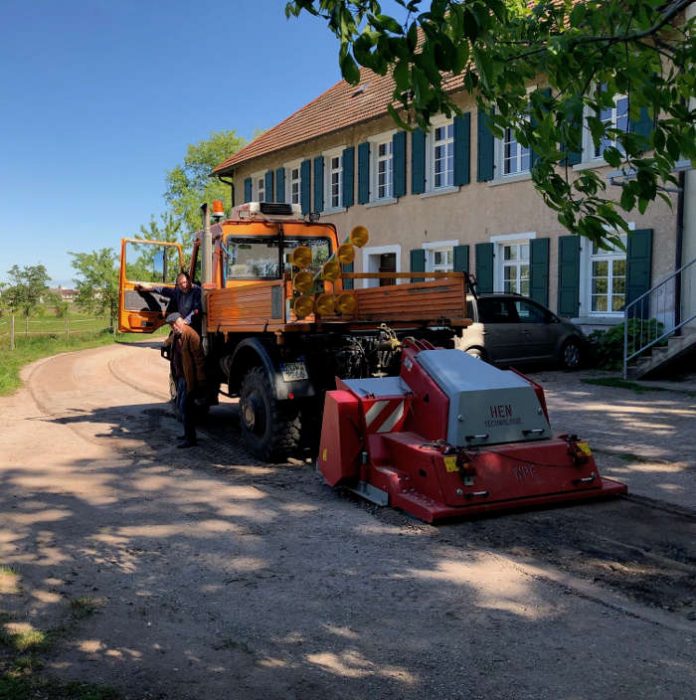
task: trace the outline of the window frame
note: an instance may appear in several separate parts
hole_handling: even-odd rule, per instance
[[[301,204],[302,183],[301,160],[297,160],[288,163],[283,166],[285,171],[285,186],[284,201],[293,204],[291,203]],[[297,182],[297,201],[292,200],[293,192],[292,187],[294,182]],[[296,180],[293,180],[292,175],[293,170],[297,170],[297,176]]]
[[[583,113],[582,154],[581,164],[602,164],[606,162],[603,155],[605,150],[609,148],[616,148],[623,154],[622,146],[614,139],[608,139],[595,147],[590,130],[587,126],[587,117],[596,117],[605,122],[610,121],[612,128],[626,132],[630,131],[631,126],[629,112],[629,99],[628,95],[620,93],[614,96],[614,103],[611,109],[611,116],[607,119],[602,119],[601,112],[597,114],[590,106],[585,106]],[[621,101],[625,101],[625,110],[620,113],[618,111],[618,105]],[[619,117],[625,121],[625,129],[621,129],[618,125]]]
[[[454,118],[448,118],[441,116],[432,120],[431,127],[426,136],[425,190],[424,194],[428,194],[455,191],[459,189],[454,183],[455,140],[454,135]],[[447,175],[447,180],[446,184],[435,185],[436,176],[435,167],[438,160],[435,156],[435,150],[439,144],[444,142],[447,149],[446,161],[449,166],[451,162],[451,168],[444,171]],[[447,135],[446,139],[436,141],[436,131],[442,128],[451,130],[451,134]]]
[[[252,182],[252,197],[251,201],[260,202],[265,201],[265,170],[251,174]]]
[[[615,247],[613,251],[594,253],[592,241],[581,241],[580,260],[580,302],[581,316],[597,319],[605,318],[612,319],[622,319],[624,315],[623,307],[625,306],[626,300],[628,273],[628,260],[627,249],[622,250]],[[625,265],[624,276],[624,299],[621,310],[615,311],[610,310],[602,311],[596,311],[592,309],[593,293],[593,261],[605,260],[611,263],[618,260],[623,260]],[[608,274],[608,286],[606,294],[609,309],[611,306],[611,300],[614,295],[612,283],[614,275]],[[627,238],[624,233],[621,238],[625,246],[627,243]],[[631,230],[635,228],[634,223],[628,223]]]
[[[393,130],[388,132],[384,132],[368,139],[370,150],[369,175],[369,203],[385,203],[395,201],[394,192],[394,166],[393,137],[397,130]],[[379,148],[385,144],[389,152],[387,160],[389,164],[389,176],[388,191],[384,196],[379,196],[379,166],[381,161],[379,157]]]
[[[322,153],[324,160],[324,206],[323,213],[329,213],[342,211],[345,209],[343,205],[343,151],[345,147],[341,146]],[[336,175],[336,186],[337,190],[336,199],[336,204],[332,203],[333,195],[333,175]],[[338,158],[338,167],[334,170],[332,167],[332,159]]]
[[[425,251],[425,272],[448,271],[454,271],[454,248],[459,245],[459,241],[455,239],[451,240],[443,240],[430,242],[421,244],[421,248]],[[434,260],[436,253],[447,251],[451,259],[449,263],[441,264],[436,264]]]
[[[531,241],[536,239],[536,232],[525,232],[514,234],[503,234],[491,237],[490,241],[494,246],[493,288],[496,292],[511,294],[519,294],[529,297],[531,289]],[[507,246],[523,246],[527,245],[527,258],[519,257],[507,264],[504,255],[504,251]],[[505,274],[506,268],[512,268],[516,268],[515,282],[517,289],[505,289],[506,278]],[[524,278],[522,272],[522,267],[526,267],[526,291],[524,291]]]

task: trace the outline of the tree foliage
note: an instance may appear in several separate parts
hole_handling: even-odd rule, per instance
[[[114,327],[118,306],[119,284],[119,277],[116,252],[109,248],[104,248],[88,253],[69,253],[73,259],[71,264],[79,276],[74,279],[76,285],[77,295],[75,302],[78,307],[89,313],[96,315],[109,314],[110,326]]]
[[[44,265],[38,265],[21,267],[14,265],[8,272],[10,283],[3,291],[3,302],[11,312],[15,313],[19,311],[27,318],[35,311],[49,291],[48,284],[50,278]]]
[[[292,0],[286,3],[286,15],[295,17],[304,11],[323,18],[340,41],[339,60],[342,75],[351,85],[360,82],[360,65],[393,78],[394,89],[389,111],[399,125],[426,127],[434,115],[459,113],[453,85],[476,97],[480,110],[490,116],[493,131],[499,136],[510,127],[520,145],[531,148],[536,158],[531,174],[535,187],[566,229],[608,246],[629,228],[621,212],[643,211],[657,196],[668,200],[663,186],[675,183],[674,164],[682,158],[696,160],[696,58],[695,19],[687,21],[682,13],[692,0],[543,0],[533,5],[517,0],[391,0],[392,15],[384,13],[380,0]],[[568,154],[581,150],[584,134],[596,147],[608,140],[616,144],[603,153],[608,164],[627,173],[617,194],[608,190],[604,176],[591,168],[575,171],[568,164]],[[600,109],[612,106],[617,95],[629,96],[630,120],[637,123],[642,113],[654,123],[650,133],[620,130],[600,118]]]
[[[193,233],[202,227],[200,211],[201,203],[219,199],[223,200],[227,209],[231,204],[230,187],[216,179],[210,179],[210,173],[214,167],[228,158],[245,145],[246,141],[232,130],[228,131],[213,132],[209,138],[188,146],[184,161],[167,172],[166,177],[167,188],[164,197],[172,212],[175,220],[180,224],[185,243],[189,243]]]

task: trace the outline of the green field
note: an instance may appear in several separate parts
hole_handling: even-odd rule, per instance
[[[6,315],[0,317],[0,396],[12,393],[21,385],[20,372],[24,366],[42,358],[60,353],[105,345],[121,341],[130,341],[143,338],[142,334],[128,334],[114,333],[110,330],[108,317],[91,317],[71,312],[66,319],[53,316],[39,316],[30,318],[28,325],[22,317],[15,318],[15,349],[10,351],[10,321]],[[165,334],[168,329],[160,329],[154,336]]]

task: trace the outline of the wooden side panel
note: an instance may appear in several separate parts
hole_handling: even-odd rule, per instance
[[[466,317],[466,294],[463,279],[442,279],[433,281],[359,289],[355,291],[358,304],[356,319],[361,320],[388,321],[435,321],[439,319],[461,320]]]
[[[278,313],[278,296],[284,300],[283,289],[283,280],[251,283],[227,288],[210,290],[207,294],[207,326],[210,331],[230,332],[255,328],[264,329],[283,324],[284,301],[280,305],[281,313]],[[275,319],[273,299],[276,294]]]

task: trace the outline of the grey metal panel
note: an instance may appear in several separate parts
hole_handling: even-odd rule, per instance
[[[498,369],[459,350],[429,350],[418,353],[416,359],[447,396],[450,402],[448,420],[447,441],[454,446],[480,446],[551,438],[551,429],[532,385],[514,372]]]
[[[411,392],[409,388],[400,377],[384,377],[380,378],[365,378],[342,380],[344,384],[350,388],[356,395],[364,397],[371,396],[403,396]]]

